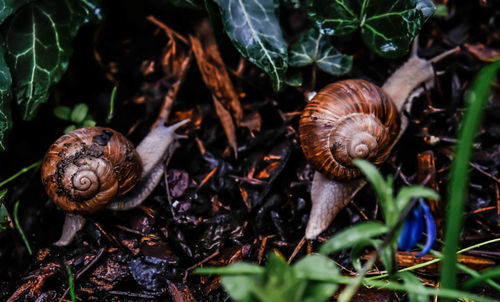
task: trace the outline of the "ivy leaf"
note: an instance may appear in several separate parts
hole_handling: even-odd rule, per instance
[[[313,19],[322,32],[330,35],[349,34],[359,27],[364,41],[371,50],[382,57],[396,57],[407,53],[411,43],[422,27],[424,23],[435,11],[435,6],[431,0],[383,0],[375,1],[365,0],[361,1],[355,0],[338,0],[334,1],[328,0],[310,0],[307,4],[309,16]]]
[[[20,106],[23,119],[32,119],[39,105],[43,103],[48,99],[50,85],[58,81],[67,68],[72,49],[71,43],[80,26],[99,16],[96,8],[90,1],[50,0],[41,0],[29,4],[19,9],[8,22],[4,33],[5,39],[6,59],[11,71],[14,82],[14,93]]]
[[[32,0],[0,0],[0,24],[4,22],[4,20],[17,10],[20,7],[28,3],[34,1]]]
[[[12,227],[12,223],[10,217],[6,208],[3,202],[8,189],[4,189],[0,191],[0,232],[4,231]]]
[[[388,57],[395,57],[408,53],[411,43],[422,27],[425,21],[431,16],[435,9],[433,2],[430,0],[420,0],[406,1],[400,0],[398,1],[377,1],[367,5],[363,15],[361,16],[364,22],[361,26],[361,31],[363,39],[368,46],[376,53],[381,56]]]
[[[322,70],[332,75],[339,75],[344,74],[350,71],[352,64],[352,56],[344,55],[337,51],[331,44],[327,36],[320,33],[316,28],[310,29],[310,30],[291,46],[289,56],[289,65],[296,67],[303,67],[311,64],[315,64]]]
[[[277,92],[284,84],[288,58],[287,49],[287,45],[283,37],[279,22],[275,14],[276,7],[274,0],[214,0],[219,6],[223,20],[225,30],[235,46],[243,56],[263,70],[271,77],[273,83],[273,87]]]
[[[200,9],[203,7],[203,3],[201,1],[197,0],[168,0],[167,3],[168,1],[171,5],[182,8],[195,9]]]
[[[5,151],[5,142],[7,134],[12,124],[10,115],[11,113],[10,105],[12,97],[11,89],[12,81],[9,69],[4,59],[4,54],[2,48],[0,48],[0,151]]]
[[[332,35],[345,35],[354,32],[359,26],[359,15],[360,7],[358,1],[344,0],[337,0],[333,1],[329,0],[309,0],[307,3],[307,11],[310,18],[314,20],[317,26],[323,34]]]

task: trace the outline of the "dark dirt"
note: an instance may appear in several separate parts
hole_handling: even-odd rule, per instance
[[[278,94],[273,93],[268,77],[247,61],[242,75],[231,77],[247,117],[261,116],[260,132],[241,127],[236,130],[238,157],[233,156],[212,102],[211,92],[204,84],[194,59],[174,103],[171,115],[172,122],[188,115],[194,122],[182,131],[189,137],[182,140],[169,165],[165,178],[141,207],[125,212],[106,211],[88,217],[88,223],[69,247],[56,247],[51,244],[59,238],[64,215],[45,194],[38,171],[28,172],[9,184],[6,205],[11,214],[16,201],[20,201],[19,219],[35,254],[29,255],[18,233],[14,229],[0,234],[0,301],[18,296],[17,301],[55,301],[62,297],[69,300],[66,265],[70,266],[75,278],[77,296],[83,301],[225,301],[227,297],[217,277],[193,275],[192,270],[202,264],[222,265],[241,260],[260,263],[265,261],[265,255],[274,249],[289,259],[303,237],[310,209],[309,191],[313,170],[305,161],[298,140],[298,117],[305,104],[303,90],[288,87]],[[101,26],[89,25],[82,29],[75,41],[75,51],[68,72],[54,89],[50,101],[43,106],[34,120],[27,122],[16,119],[7,152],[0,154],[0,179],[4,179],[43,157],[49,145],[60,136],[67,123],[55,118],[52,112],[54,106],[87,103],[98,125],[104,126],[113,84],[106,75],[111,74],[119,84],[114,118],[109,126],[123,133],[136,144],[145,136],[156,119],[164,96],[172,83],[166,78],[160,63],[167,39],[162,31],[145,18],[151,14],[185,37],[193,33],[194,23],[204,16],[200,13],[165,6],[158,1],[109,1],[109,16]],[[462,46],[461,52],[442,61],[434,67],[444,74],[436,77],[436,87],[418,98],[411,111],[411,123],[387,162],[380,167],[383,175],[394,175],[396,188],[417,182],[417,154],[430,150],[435,155],[436,177],[442,199],[446,201],[447,181],[458,127],[463,114],[465,92],[480,68],[486,64],[468,50],[465,43],[500,49],[500,5],[494,1],[448,1],[449,18],[430,18],[421,32],[419,54],[426,59],[456,46]],[[474,149],[462,241],[463,247],[498,237],[500,233],[500,174],[500,89],[495,87]],[[333,81],[348,78],[363,78],[380,85],[406,59],[386,60],[371,54],[358,35],[333,39],[337,49],[354,56],[354,66],[349,76],[333,77],[318,71],[315,87],[310,87],[310,71],[305,72],[304,87],[318,89]],[[318,245],[335,232],[362,220],[381,218],[373,190],[366,186],[339,215],[318,240],[302,247],[294,259],[317,250]],[[287,40],[294,40],[307,25],[303,15],[285,10],[281,17]],[[216,32],[220,51],[229,71],[237,69],[240,56],[227,38]],[[495,262],[500,261],[499,244],[491,244],[473,254]],[[362,291],[358,295],[362,301],[387,299],[387,292]],[[347,251],[336,255],[335,260],[346,269],[352,268]],[[430,284],[436,284],[438,276],[434,270],[421,275]],[[143,66],[153,63],[154,71],[145,74]],[[490,288],[479,288],[477,292],[492,295]],[[95,60],[94,51],[102,57],[102,66]],[[440,239],[434,248],[441,249]]]

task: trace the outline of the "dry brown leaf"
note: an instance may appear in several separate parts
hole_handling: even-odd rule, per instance
[[[472,54],[480,60],[483,61],[491,62],[499,58],[500,56],[500,50],[487,47],[483,44],[471,44],[465,43],[465,48]]]
[[[237,159],[237,147],[236,132],[236,128],[231,117],[231,115],[216,97],[215,95],[212,95],[215,108],[217,114],[220,120],[227,138],[229,144],[233,150],[235,156]]]
[[[238,96],[235,91],[227,70],[219,52],[210,24],[205,19],[197,28],[197,37],[190,36],[193,53],[194,53],[203,79],[206,85],[211,89],[212,93],[231,113],[235,120],[237,125],[239,125],[243,115],[242,108]]]
[[[252,113],[246,114],[240,124],[242,126],[247,128],[252,132],[257,131],[258,133],[261,129],[262,121],[261,115],[256,111],[253,111]]]

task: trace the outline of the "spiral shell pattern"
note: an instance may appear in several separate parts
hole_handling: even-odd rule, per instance
[[[79,128],[62,136],[52,144],[44,158],[41,170],[43,184],[48,195],[60,208],[68,212],[87,214],[93,213],[103,208],[117,196],[124,194],[134,187],[140,178],[142,171],[142,164],[139,156],[135,150],[132,143],[121,134],[109,128],[95,127]]]
[[[347,181],[359,177],[361,173],[353,164],[352,159],[359,158],[368,160],[376,165],[381,163],[388,155],[391,149],[390,147],[397,137],[400,129],[400,117],[396,107],[385,92],[379,87],[365,80],[344,80],[329,85],[322,89],[306,106],[300,119],[299,130],[302,149],[307,160],[321,173],[330,179],[341,181]]]

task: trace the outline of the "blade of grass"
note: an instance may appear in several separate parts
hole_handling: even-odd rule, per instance
[[[431,250],[432,254],[436,253],[435,256],[441,258],[438,258],[431,260],[405,268],[401,269],[396,272],[412,271],[436,263],[441,262],[443,255],[437,251]],[[479,243],[457,251],[457,255],[465,252],[479,247],[485,245],[497,242],[500,242],[500,238],[496,238],[491,240]],[[376,276],[365,278],[365,280],[376,280],[385,278],[390,276],[387,273]],[[475,277],[474,273],[470,273],[475,271],[471,269],[467,270],[466,267],[460,264],[457,264],[459,268],[466,273],[471,275]]]
[[[114,115],[114,103],[117,90],[118,86],[114,86],[111,94],[110,103],[110,109],[107,116],[106,121],[106,123],[110,123]]]
[[[28,241],[20,225],[18,218],[18,209],[20,201],[18,201],[15,203],[13,215],[14,217],[14,223],[24,242],[30,255],[32,255],[32,251]]]
[[[383,280],[367,280],[363,280],[363,285],[367,287],[373,287],[379,289],[389,290],[402,292],[413,293],[422,295],[443,297],[462,301],[491,302],[498,301],[495,299],[459,290],[440,288],[434,288],[427,286],[422,287],[420,286],[413,286],[393,281]],[[315,278],[314,281],[331,282],[341,284],[350,285],[357,282],[356,278],[341,276],[324,275],[319,278]]]
[[[482,69],[475,81],[472,89],[467,97],[467,109],[460,130],[456,152],[455,159],[452,166],[449,188],[448,208],[446,220],[446,224],[444,254],[443,264],[441,272],[441,285],[443,288],[452,289],[456,288],[457,279],[456,274],[456,252],[458,248],[459,237],[462,224],[462,220],[465,198],[468,192],[468,169],[469,161],[472,151],[472,146],[479,127],[484,107],[487,101],[490,91],[491,84],[496,75],[497,70],[500,66],[500,60]]]
[[[0,182],[0,188],[4,186],[6,184],[13,180],[19,176],[31,170],[31,169],[38,168],[41,164],[42,161],[40,160],[26,167],[25,167],[10,177],[5,180]]]
[[[69,288],[71,299],[72,302],[76,302],[75,290],[74,285],[74,280],[73,275],[71,269],[69,265],[66,265],[66,269],[68,274],[68,278]]]

